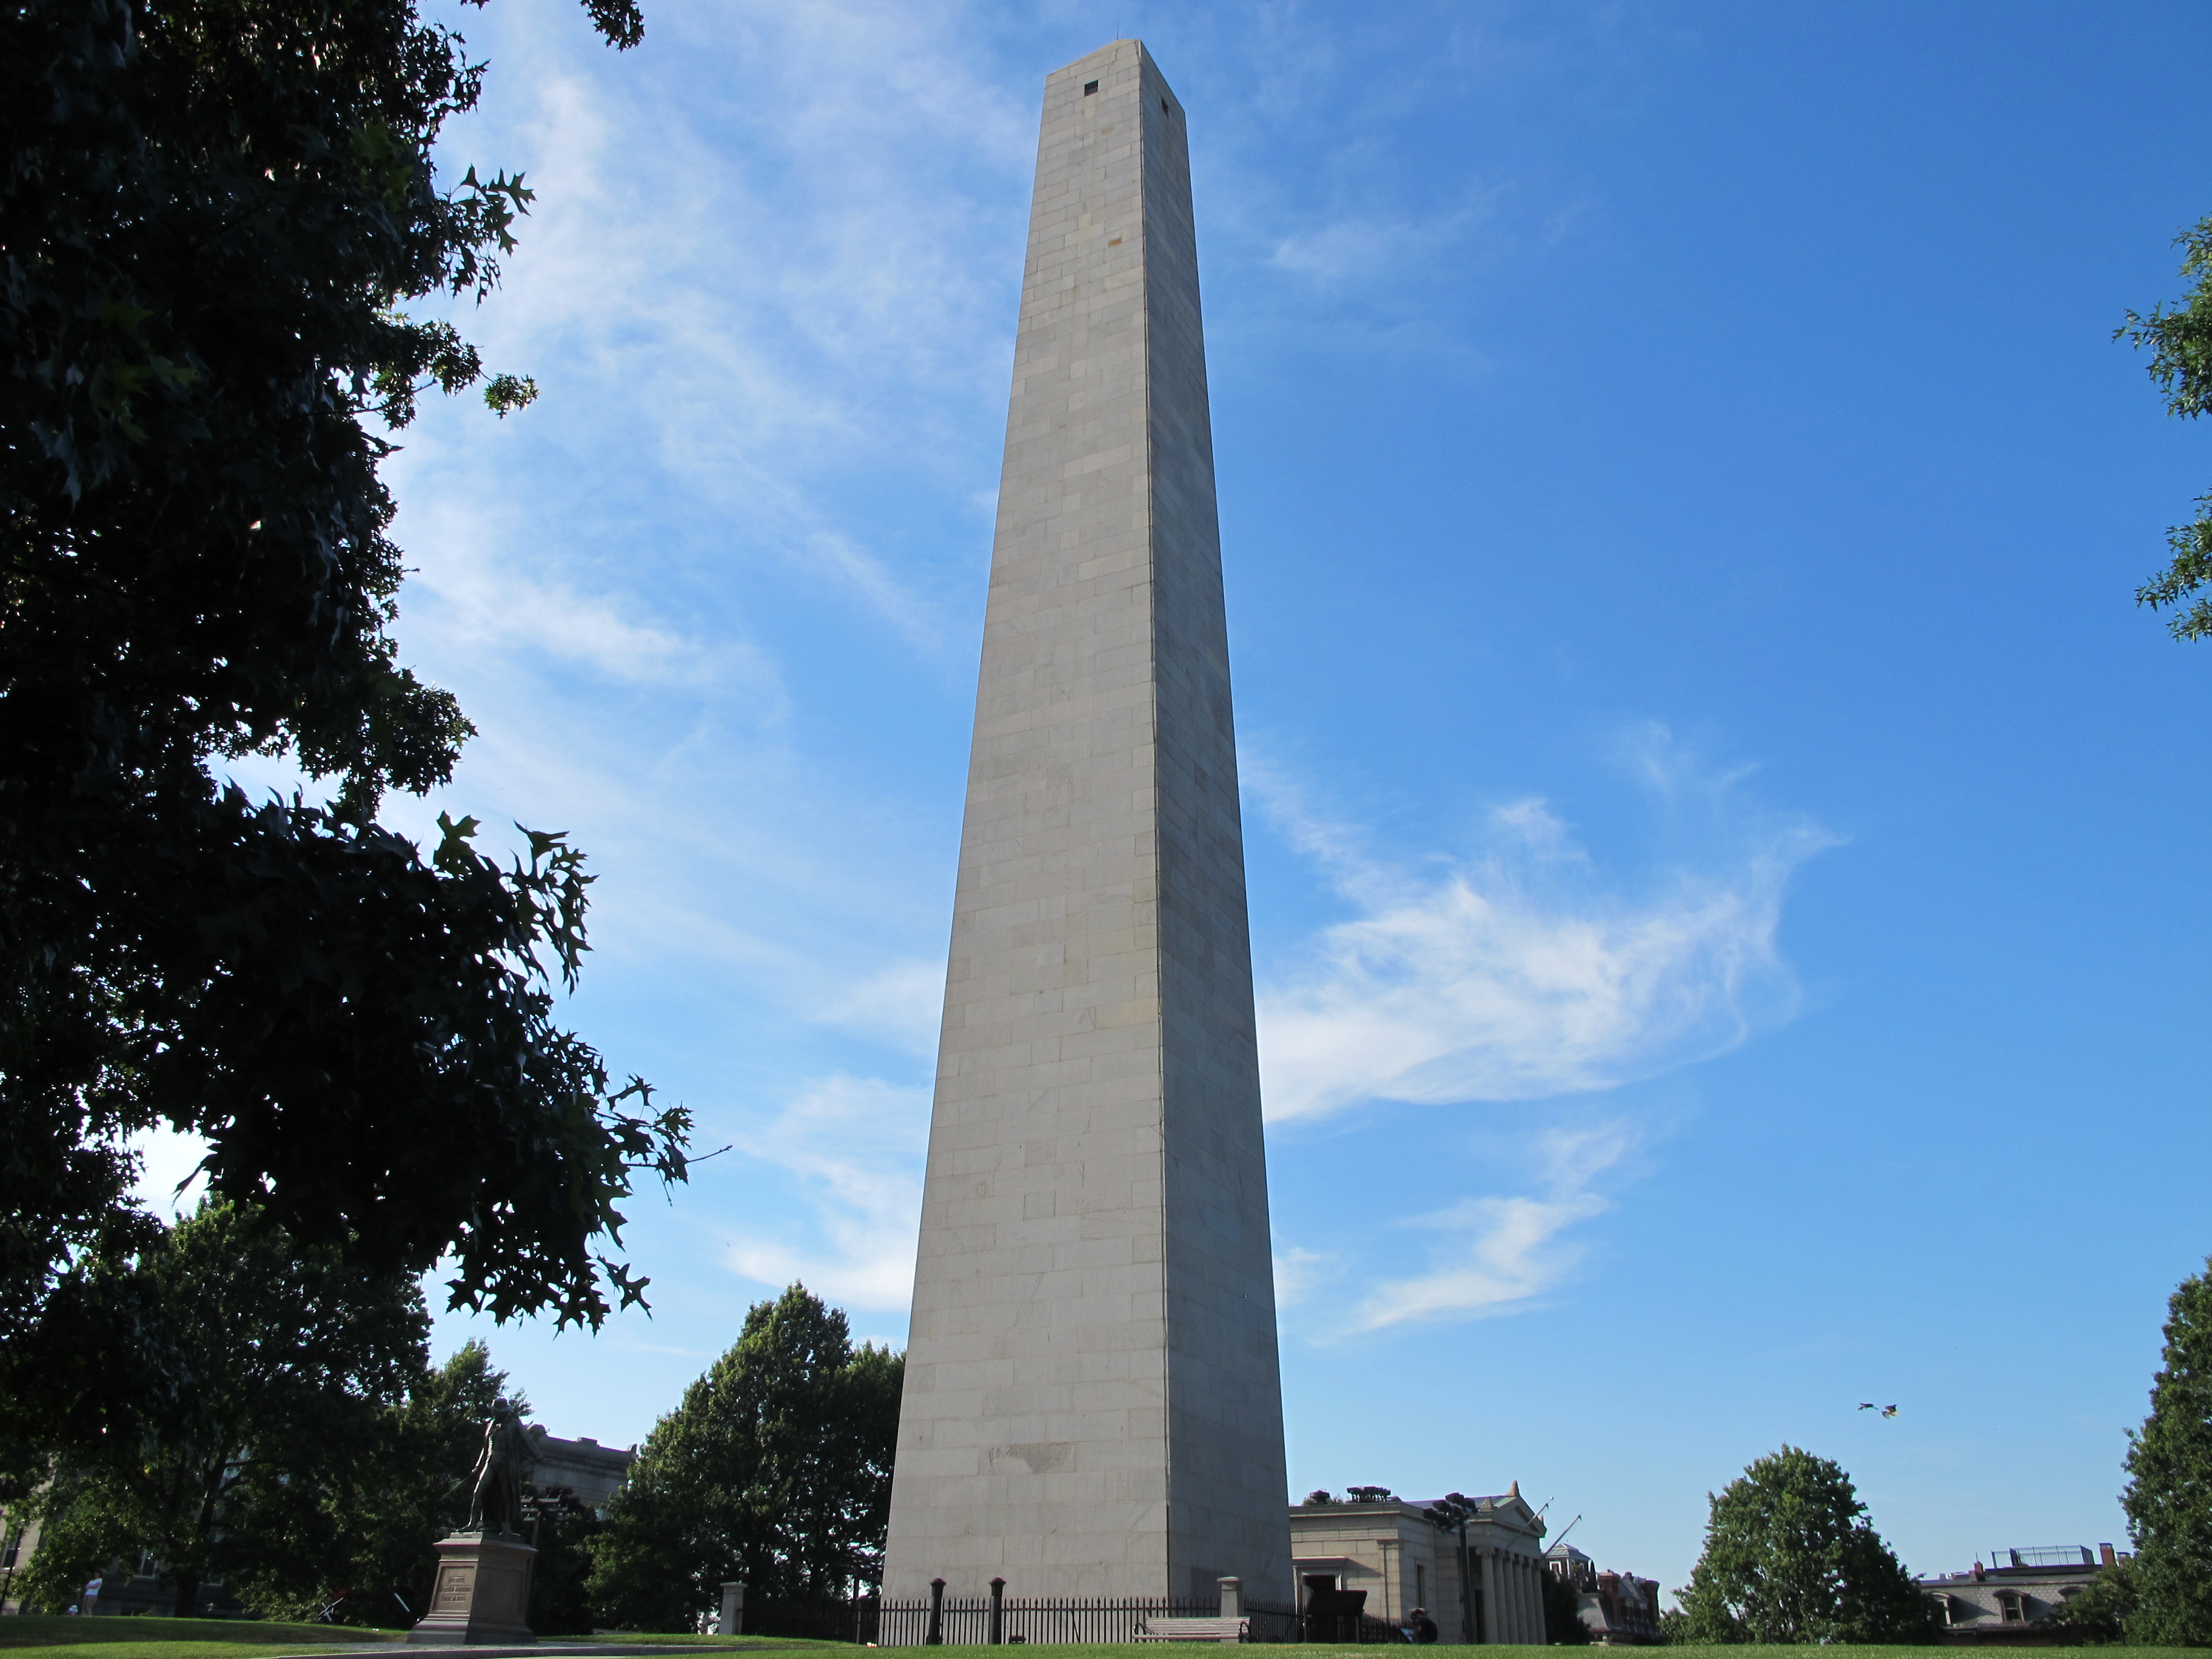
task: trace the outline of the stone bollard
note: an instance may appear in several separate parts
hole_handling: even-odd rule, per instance
[[[744,1583],[737,1581],[724,1581],[720,1586],[722,1594],[716,1633],[726,1636],[741,1635],[745,1589]]]
[[[1218,1580],[1219,1589],[1219,1616],[1224,1619],[1237,1619],[1242,1617],[1241,1601],[1241,1578],[1235,1577],[1224,1577]]]

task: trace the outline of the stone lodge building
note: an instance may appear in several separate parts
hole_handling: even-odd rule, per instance
[[[1467,1548],[1473,1575],[1472,1595],[1462,1596],[1458,1532],[1438,1527],[1426,1516],[1430,1503],[1399,1498],[1378,1488],[1354,1488],[1346,1501],[1313,1501],[1290,1509],[1291,1549],[1302,1607],[1315,1589],[1366,1591],[1365,1614],[1400,1625],[1415,1606],[1425,1607],[1439,1628],[1441,1642],[1541,1644],[1546,1641],[1542,1596],[1544,1524],[1521,1495],[1516,1482],[1505,1494],[1473,1499],[1477,1513],[1467,1527]]]
[[[532,1439],[535,1465],[532,1483],[541,1492],[557,1486],[568,1488],[582,1505],[604,1517],[606,1506],[635,1459],[635,1448],[608,1447],[586,1436],[567,1441],[532,1427]]]

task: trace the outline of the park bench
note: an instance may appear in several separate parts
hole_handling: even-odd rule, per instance
[[[1135,1635],[1138,1642],[1206,1642],[1237,1644],[1249,1640],[1249,1620],[1241,1617],[1152,1617],[1142,1621]]]

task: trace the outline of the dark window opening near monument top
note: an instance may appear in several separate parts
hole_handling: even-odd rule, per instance
[[[1095,80],[1085,83],[1082,89],[1084,95],[1091,95],[1097,92],[1099,83]]]
[[[1161,101],[1161,108],[1164,114],[1170,113],[1169,103],[1164,98]]]

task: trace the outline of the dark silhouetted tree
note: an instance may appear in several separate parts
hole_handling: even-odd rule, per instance
[[[104,1396],[98,1415],[73,1418],[77,1432],[54,1454],[52,1483],[35,1500],[45,1522],[23,1593],[47,1605],[66,1605],[76,1584],[107,1562],[151,1552],[176,1591],[179,1613],[200,1611],[204,1582],[218,1577],[240,1597],[264,1605],[311,1605],[326,1587],[348,1582],[362,1532],[362,1508],[396,1471],[389,1419],[426,1372],[427,1310],[412,1279],[367,1270],[328,1245],[303,1247],[233,1206],[210,1202],[125,1264],[101,1262],[87,1291],[96,1305],[149,1324],[182,1386]]]
[[[526,380],[490,375],[450,324],[410,316],[410,302],[488,294],[531,197],[519,175],[436,177],[431,155],[447,121],[477,105],[485,67],[410,0],[19,0],[0,15],[0,1347],[77,1305],[60,1283],[103,1253],[127,1256],[149,1237],[130,1200],[132,1133],[161,1124],[206,1138],[212,1191],[374,1270],[417,1273],[450,1256],[456,1304],[595,1323],[638,1285],[611,1249],[635,1170],[680,1179],[687,1118],[610,1080],[598,1054],[554,1022],[553,985],[578,973],[588,878],[562,836],[530,833],[526,856],[504,867],[473,845],[474,820],[449,824],[430,856],[374,822],[381,795],[443,784],[471,728],[453,698],[404,666],[391,633],[404,564],[380,467],[422,392],[477,386],[502,415],[535,395]],[[218,778],[225,760],[251,754],[286,757],[332,787],[331,804],[252,802]],[[585,0],[594,23],[618,47],[641,36],[635,0]],[[88,1328],[32,1347],[52,1354],[90,1341]],[[36,1474],[20,1437],[7,1474]]]
[[[1541,1588],[1547,1643],[1553,1645],[1588,1645],[1593,1641],[1591,1632],[1580,1616],[1580,1594],[1573,1585],[1547,1569],[1543,1574]]]
[[[653,1428],[595,1540],[590,1597],[603,1618],[624,1629],[684,1631],[719,1602],[721,1582],[744,1581],[749,1604],[827,1605],[879,1578],[904,1359],[872,1345],[853,1347],[846,1316],[794,1284],[779,1300],[753,1306],[737,1344],[687,1390],[682,1405]]]
[[[63,1606],[93,1571],[149,1551],[187,1613],[201,1607],[203,1585],[214,1578],[260,1613],[305,1617],[331,1605],[339,1622],[391,1626],[420,1615],[434,1570],[434,1540],[465,1520],[483,1425],[508,1381],[472,1342],[435,1370],[427,1364],[428,1314],[420,1287],[406,1275],[372,1274],[326,1245],[295,1249],[282,1230],[257,1226],[233,1206],[211,1203],[125,1264],[105,1261],[81,1285],[96,1318],[135,1324],[164,1364],[126,1371],[118,1384],[55,1413],[73,1432],[52,1455],[52,1483],[32,1501],[46,1526],[19,1588],[33,1600]],[[158,1386],[134,1394],[131,1385],[150,1376]]]
[[[470,1480],[495,1403],[502,1396],[526,1415],[529,1403],[504,1372],[494,1367],[483,1344],[471,1342],[411,1382],[405,1401],[384,1410],[372,1467],[350,1484],[343,1567],[315,1589],[325,1601],[343,1589],[333,1616],[347,1623],[381,1626],[408,1623],[422,1615],[436,1570],[435,1541],[466,1521],[471,1490]],[[291,1607],[302,1605],[295,1586]]]

